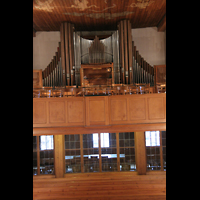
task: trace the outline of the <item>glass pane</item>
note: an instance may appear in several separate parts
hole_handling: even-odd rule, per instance
[[[134,132],[126,132],[122,133],[119,133],[119,138],[120,156],[120,171],[135,171],[136,169],[135,155],[134,140]]]
[[[33,136],[33,151],[37,151],[37,137],[35,136]]]
[[[98,139],[99,141],[97,132],[93,134],[83,134],[83,148],[84,166],[84,172],[98,172],[99,170],[99,158]]]
[[[162,136],[162,144],[163,158],[163,168],[165,172],[166,170],[166,131],[163,131],[161,132]]]
[[[47,150],[54,149],[53,144],[53,135],[44,135],[46,136],[42,136],[38,137],[40,138],[40,150]]]
[[[117,157],[116,140],[116,133],[101,133],[101,144],[103,143],[105,145],[101,145],[101,150],[102,164],[102,171],[117,171]]]
[[[81,171],[81,167],[80,144],[80,135],[78,134],[74,135],[65,135],[65,172],[68,173],[80,173]]]
[[[47,135],[45,136],[39,136],[40,146],[40,174],[54,174],[54,146],[53,135]]]
[[[37,175],[37,152],[33,152],[33,175]]]
[[[37,137],[35,136],[33,136],[33,175],[37,175]]]
[[[81,163],[80,150],[65,150],[65,159],[66,173],[76,173],[81,172]]]
[[[160,132],[158,131],[146,131],[145,134],[146,142],[146,146],[160,146]]]
[[[147,170],[159,170],[161,169],[160,156],[160,132],[158,131],[146,131],[145,133],[146,143],[146,147],[147,165]]]

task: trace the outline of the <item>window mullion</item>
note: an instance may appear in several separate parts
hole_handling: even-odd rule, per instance
[[[37,137],[37,175],[40,175],[40,147],[39,140],[39,136],[35,136]]]
[[[99,150],[99,172],[102,172],[102,164],[101,151],[101,133],[98,133],[98,137],[99,147],[98,146]]]
[[[161,167],[161,171],[165,170],[164,169],[163,164],[163,156],[162,143],[162,131],[160,131],[160,159]]]

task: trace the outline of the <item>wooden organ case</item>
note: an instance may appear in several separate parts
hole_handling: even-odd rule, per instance
[[[96,35],[95,38],[91,45],[89,49],[89,63],[87,64],[81,64],[80,75],[81,82],[81,86],[86,87],[94,85],[110,85],[114,84],[114,76],[113,63],[105,63],[105,58],[104,49],[105,49],[104,45],[99,39]]]

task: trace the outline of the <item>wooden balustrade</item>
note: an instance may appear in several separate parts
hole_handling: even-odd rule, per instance
[[[72,97],[52,98],[33,98],[33,127],[67,127],[76,126],[87,127],[94,126],[125,125],[130,125],[138,123],[142,124],[151,123],[166,123],[166,93],[151,93],[153,94],[133,95],[120,95],[104,96]]]

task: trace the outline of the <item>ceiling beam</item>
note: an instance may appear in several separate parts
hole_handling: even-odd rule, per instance
[[[158,24],[157,27],[158,32],[164,32],[166,29],[166,13],[164,16]]]
[[[36,37],[36,31],[33,27],[33,37]]]

